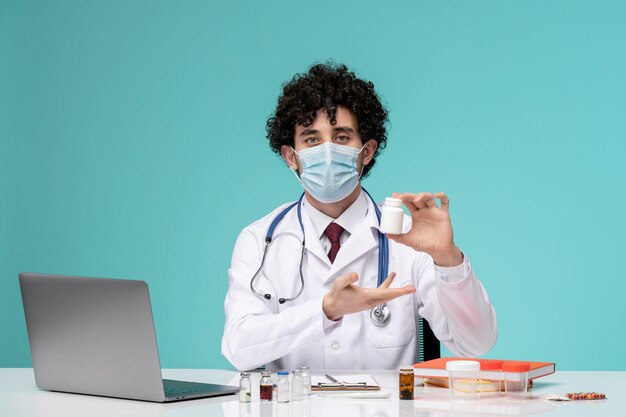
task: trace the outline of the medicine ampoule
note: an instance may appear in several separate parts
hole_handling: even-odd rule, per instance
[[[273,383],[271,379],[271,373],[266,371],[262,372],[262,377],[260,381],[260,400],[263,402],[267,402],[272,401],[273,393]]]
[[[404,216],[404,212],[402,208],[402,200],[395,198],[387,197],[381,211],[380,229],[382,233],[401,234],[403,225]]]

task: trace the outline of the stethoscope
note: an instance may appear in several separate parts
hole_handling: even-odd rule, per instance
[[[269,227],[266,235],[265,242],[266,242],[260,266],[250,281],[250,289],[256,295],[267,300],[271,299],[271,294],[258,292],[254,287],[254,283],[262,272],[267,254],[274,240],[274,233],[275,229],[289,211],[294,207],[296,207],[299,224],[302,232],[301,251],[299,266],[300,284],[300,289],[295,295],[289,298],[279,298],[278,301],[281,304],[294,300],[300,296],[304,289],[304,280],[302,270],[303,259],[306,251],[305,244],[305,233],[302,218],[302,201],[304,196],[304,192],[300,197],[297,202],[291,204],[284,209],[274,218]],[[388,239],[385,234],[379,231],[379,254],[377,286],[379,287],[387,277],[388,271],[389,254],[388,249]],[[371,309],[370,314],[370,318],[373,323],[378,326],[384,326],[389,320],[391,315],[390,308],[384,303],[378,305]],[[380,225],[381,213],[376,203],[367,191],[363,189],[373,203],[377,218]],[[290,233],[284,233],[288,236],[297,237],[294,233]]]

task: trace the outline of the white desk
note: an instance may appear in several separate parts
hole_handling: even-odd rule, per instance
[[[577,391],[594,391],[606,393],[608,400],[555,403],[538,399],[517,403],[504,400],[487,401],[481,400],[458,407],[448,401],[448,393],[446,389],[416,387],[415,401],[398,401],[398,373],[384,371],[370,372],[392,395],[388,399],[359,399],[321,397],[314,394],[309,400],[287,404],[267,403],[258,403],[258,391],[253,393],[253,403],[240,406],[237,396],[231,396],[163,404],[41,391],[36,388],[32,371],[28,368],[1,368],[0,373],[0,417],[60,416],[64,417],[157,416],[297,417],[316,417],[320,416],[345,417],[396,417],[418,416],[423,417],[453,416],[458,417],[501,415],[515,415],[568,416],[626,416],[626,372],[562,372],[536,380],[533,393],[538,396],[551,393],[561,394]],[[164,378],[237,385],[238,373],[232,371],[214,370],[163,370]],[[258,375],[253,375],[253,381],[258,381]],[[254,382],[253,388],[259,389]]]

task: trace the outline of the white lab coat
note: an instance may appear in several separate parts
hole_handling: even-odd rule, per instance
[[[375,326],[369,318],[370,310],[345,316],[337,322],[328,321],[322,310],[322,300],[336,278],[350,272],[359,273],[357,285],[376,288],[378,267],[378,222],[372,202],[368,198],[368,209],[362,225],[342,245],[335,262],[331,264],[304,209],[302,215],[306,237],[306,251],[302,266],[305,283],[303,292],[296,300],[280,305],[278,297],[291,298],[300,288],[299,267],[302,235],[295,207],[287,213],[276,229],[274,243],[267,254],[263,274],[254,282],[257,292],[272,294],[270,301],[255,295],[250,288],[250,281],[260,265],[268,229],[272,221],[287,203],[244,229],[236,241],[229,272],[229,286],[225,301],[225,324],[222,346],[222,354],[239,370],[250,370],[265,364],[268,369],[291,369],[306,365],[314,369],[394,369],[415,363],[419,347],[417,328],[417,315],[425,318],[440,341],[453,353],[464,356],[476,356],[486,353],[497,339],[496,315],[485,290],[474,274],[468,260],[463,260],[459,282],[446,282],[445,268],[435,267],[431,256],[389,240],[389,271],[398,273],[391,287],[413,284],[417,289],[416,293],[398,298],[388,303],[391,313],[391,320],[383,327]],[[410,229],[411,217],[405,216],[405,231]],[[279,237],[285,231],[293,235]]]

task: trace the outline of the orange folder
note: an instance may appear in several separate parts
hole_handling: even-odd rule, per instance
[[[470,360],[480,362],[480,363],[494,361],[494,359],[464,358],[454,358],[444,357],[412,365],[415,370],[415,375],[419,377],[430,378],[447,378],[448,374],[446,367],[447,361],[462,360]],[[551,362],[542,362],[510,360],[500,360],[504,363],[511,362],[518,362],[527,363],[531,366],[528,375],[529,380],[548,375],[554,373],[556,369],[555,363]],[[494,371],[492,376],[490,371],[483,371],[483,377],[489,379],[496,379],[499,375]]]

